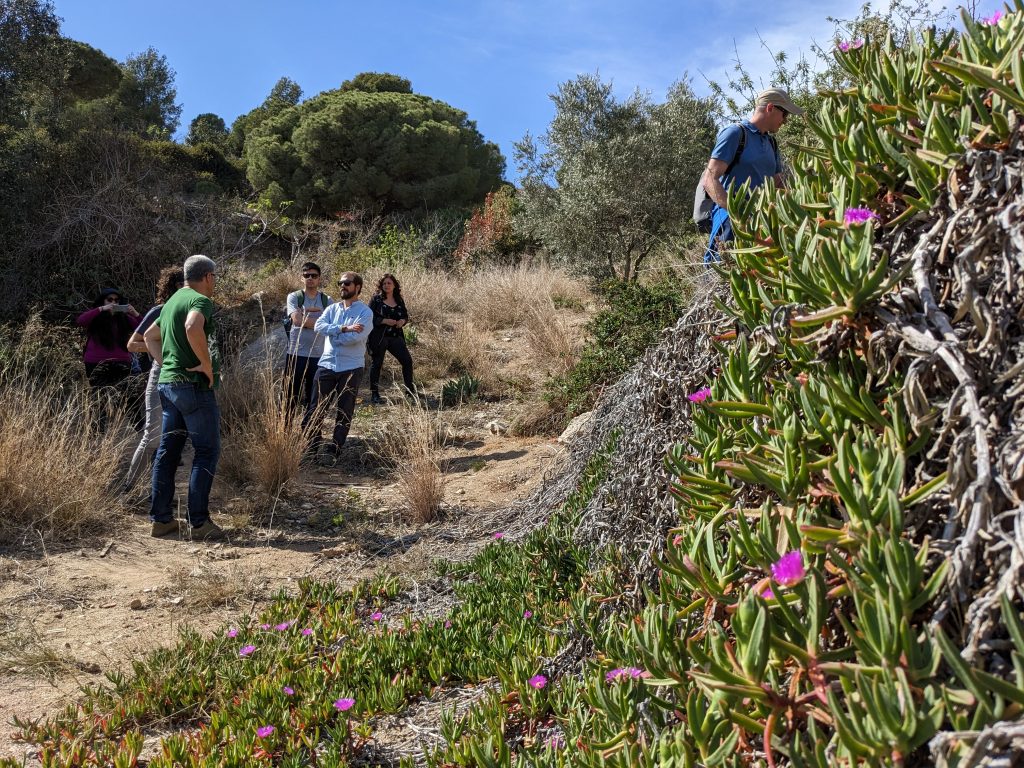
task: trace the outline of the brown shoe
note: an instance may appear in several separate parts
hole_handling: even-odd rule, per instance
[[[152,537],[165,537],[170,535],[179,533],[179,522],[176,520],[172,520],[167,522],[158,522],[156,521],[152,523],[151,534]]]
[[[198,527],[193,527],[190,532],[190,535],[193,540],[222,540],[225,536],[224,531],[211,520],[207,520],[205,523]]]

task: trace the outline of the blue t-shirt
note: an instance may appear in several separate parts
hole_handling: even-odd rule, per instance
[[[741,123],[728,126],[719,132],[711,157],[729,164],[734,160],[739,143],[741,131],[746,131],[746,140],[744,149],[738,161],[730,173],[720,178],[727,191],[734,184],[738,187],[750,179],[752,189],[761,186],[765,180],[781,172],[782,168],[771,138],[768,133],[759,131],[748,119]]]

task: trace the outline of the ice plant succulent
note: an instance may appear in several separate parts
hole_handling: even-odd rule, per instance
[[[342,712],[346,711],[350,709],[354,706],[355,700],[352,698],[340,698],[334,702],[334,706],[337,710]]]
[[[290,696],[294,695],[294,689],[286,685],[282,687],[282,690],[286,695]]]
[[[244,657],[248,656],[256,650],[256,647],[253,645],[246,645],[239,650],[239,656]]]
[[[539,674],[532,677],[527,681],[530,686],[535,689],[540,689],[544,687],[547,683],[547,679],[543,674]]]
[[[370,617],[372,621],[376,622],[380,621],[383,617],[382,611],[375,611]]]
[[[864,40],[859,38],[848,41],[842,41],[837,44],[837,48],[844,53],[861,48],[864,44]]]
[[[275,727],[272,725],[265,725],[257,729],[257,736],[260,738],[267,738],[275,732]]]
[[[996,26],[1003,17],[1004,13],[1000,10],[996,10],[991,16],[982,18],[982,23],[992,26]]]
[[[771,566],[772,576],[778,584],[785,587],[795,586],[805,577],[806,573],[801,552],[796,549],[785,554]]]

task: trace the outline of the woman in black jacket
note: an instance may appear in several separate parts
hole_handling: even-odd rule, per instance
[[[372,360],[370,375],[371,397],[371,404],[379,404],[384,403],[379,393],[379,381],[386,351],[390,352],[401,364],[405,389],[408,394],[414,394],[412,359],[405,342],[403,328],[410,320],[401,292],[400,284],[393,274],[387,273],[380,280],[375,293],[369,305],[374,317],[374,328],[368,340],[368,346]]]

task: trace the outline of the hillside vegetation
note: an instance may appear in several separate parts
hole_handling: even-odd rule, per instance
[[[569,462],[574,473],[510,515],[489,546],[467,563],[438,563],[436,593],[449,589],[458,602],[442,615],[409,609],[412,586],[384,576],[347,591],[309,581],[249,623],[203,637],[186,632],[176,647],[159,650],[46,722],[19,724],[46,766],[135,765],[151,728],[171,729],[148,766],[425,764],[431,766],[875,766],[1008,764],[1020,753],[1024,731],[1024,523],[1021,390],[1024,143],[1024,4],[980,22],[965,15],[963,32],[932,33],[904,46],[873,39],[846,44],[834,54],[851,85],[824,97],[808,121],[819,142],[796,155],[790,188],[732,197],[737,240],[717,282],[709,276],[697,304],[599,405],[588,437]],[[370,741],[388,715],[408,715],[413,702],[432,719],[405,725],[424,736],[420,749],[383,752]],[[635,401],[637,409],[611,407],[615,399]]]

